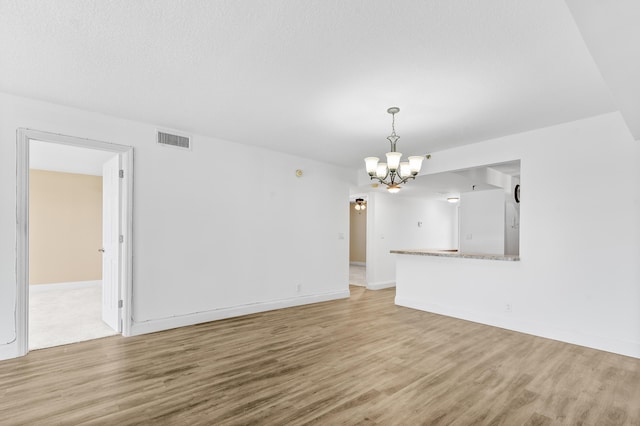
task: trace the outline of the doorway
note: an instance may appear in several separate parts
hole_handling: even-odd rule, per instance
[[[359,286],[366,286],[366,241],[367,219],[367,199],[366,195],[350,196],[350,236],[349,243],[350,247],[349,252],[349,284]]]
[[[131,147],[26,129],[19,129],[17,142],[18,196],[17,224],[18,248],[17,341],[21,356],[26,354],[31,347],[29,343],[30,267],[30,158],[32,153],[36,159],[37,147],[50,149],[47,161],[60,162],[56,167],[64,169],[64,162],[68,165],[82,161],[81,152],[90,156],[84,157],[87,162],[93,156],[93,161],[101,162],[102,187],[102,229],[97,231],[102,235],[102,241],[97,240],[94,254],[103,257],[99,287],[92,281],[53,284],[47,288],[55,293],[43,296],[53,296],[52,304],[70,304],[75,296],[95,298],[98,291],[101,318],[102,326],[108,330],[126,335],[130,333],[131,269],[132,201],[133,151]],[[42,302],[43,294],[33,294],[33,303]],[[72,313],[70,322],[60,327],[72,329],[75,318]],[[64,246],[63,241],[72,238],[63,235],[60,239],[60,250]],[[76,268],[67,268],[71,273],[72,278]],[[57,149],[58,155],[50,154]],[[86,339],[80,336],[76,341]],[[54,240],[53,250],[57,248]],[[56,302],[55,295],[61,299]]]

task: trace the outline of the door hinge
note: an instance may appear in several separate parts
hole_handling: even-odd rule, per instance
[[[119,170],[119,176],[120,178],[124,178],[124,170]]]
[[[119,242],[122,243],[124,242],[124,238],[123,235],[120,235],[119,238]]]
[[[123,306],[123,300],[119,300],[118,303],[118,308],[122,308]]]

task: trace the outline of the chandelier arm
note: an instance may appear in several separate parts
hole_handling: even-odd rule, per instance
[[[391,175],[391,180],[386,180],[386,177],[382,179],[376,176],[370,176],[370,180],[377,180],[380,184],[389,185],[399,185],[407,183],[409,179],[415,180],[415,176],[409,176],[404,178],[400,178],[397,183],[394,178],[399,175],[395,174],[392,174],[394,175]]]
[[[402,184],[406,183],[409,179],[411,179],[415,180],[415,176],[408,176],[404,178],[397,184]]]
[[[386,185],[390,185],[391,183],[379,178],[375,176],[373,176],[369,179],[373,180],[375,179],[380,183]]]

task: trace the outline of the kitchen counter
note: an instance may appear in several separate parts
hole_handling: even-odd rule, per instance
[[[416,249],[408,249],[406,250],[391,250],[390,252],[393,254],[428,256],[459,258],[480,259],[488,260],[511,261],[519,261],[520,259],[519,255],[505,255],[493,254],[471,253],[462,253],[455,250],[438,250]]]

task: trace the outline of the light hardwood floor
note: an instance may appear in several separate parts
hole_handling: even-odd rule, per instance
[[[286,309],[129,338],[117,336],[31,352],[24,358],[0,362],[0,424],[177,424],[254,424],[277,425],[317,424],[326,425],[348,424],[375,425],[454,424],[511,425],[582,424],[589,425],[640,424],[640,360],[405,308],[393,305],[394,289],[371,291],[352,286],[350,299]]]

